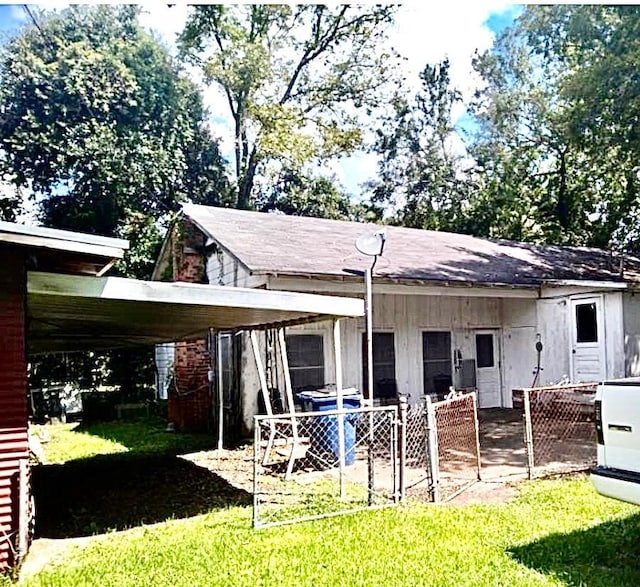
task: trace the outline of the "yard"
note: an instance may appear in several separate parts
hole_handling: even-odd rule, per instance
[[[445,506],[412,505],[260,531],[251,530],[250,495],[216,475],[175,456],[181,442],[185,452],[207,448],[207,437],[166,435],[156,423],[109,424],[85,430],[52,427],[46,450],[67,464],[42,466],[35,476],[39,536],[58,539],[101,533],[80,546],[68,549],[54,562],[22,578],[22,585],[114,585],[236,586],[325,585],[454,586],[539,585],[640,585],[640,513],[637,508],[597,496],[584,476],[521,484],[517,499],[501,505]],[[85,451],[91,456],[101,451],[113,454],[83,459]]]

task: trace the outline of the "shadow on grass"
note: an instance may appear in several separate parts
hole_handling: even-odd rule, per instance
[[[43,465],[33,469],[33,490],[36,507],[36,537],[60,538],[83,536],[163,521],[173,518],[184,518],[233,505],[247,505],[251,503],[251,494],[233,486],[217,475],[176,456],[165,454],[125,454],[103,455],[83,460],[72,461],[59,465]]]
[[[601,524],[585,530],[562,534],[554,534],[528,544],[511,548],[509,552],[514,559],[525,565],[542,573],[555,577],[568,586],[603,586],[640,585],[640,513],[630,517]]]

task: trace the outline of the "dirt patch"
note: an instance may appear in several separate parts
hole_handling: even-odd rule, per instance
[[[518,494],[518,481],[513,480],[509,481],[494,480],[488,481],[479,481],[471,485],[452,499],[445,503],[452,505],[474,505],[503,504],[513,500]]]
[[[20,580],[24,580],[35,575],[48,566],[60,563],[65,559],[70,550],[76,546],[83,547],[94,537],[80,537],[78,538],[56,539],[41,538],[34,540],[31,546],[23,564],[20,569]]]

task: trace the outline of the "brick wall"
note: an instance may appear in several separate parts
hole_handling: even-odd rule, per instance
[[[210,367],[209,354],[205,340],[176,343],[174,370],[174,384],[170,387],[168,395],[168,419],[181,431],[192,431],[205,430],[210,427],[212,416],[212,399],[207,374]],[[173,281],[179,281],[195,283],[206,283],[205,257],[202,253],[205,237],[193,224],[187,220],[177,227],[172,239]]]
[[[3,269],[0,275],[0,570],[16,564],[13,553],[17,546],[17,538],[19,514],[19,475],[20,461],[28,458],[27,424],[28,420],[25,339],[25,307],[26,279],[25,260],[20,252],[10,248],[0,247]],[[10,537],[9,541],[5,539],[6,535]]]

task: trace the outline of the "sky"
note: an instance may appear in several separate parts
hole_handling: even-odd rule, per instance
[[[406,58],[405,74],[409,84],[418,82],[418,74],[427,63],[436,63],[448,56],[452,85],[460,90],[465,101],[469,100],[478,82],[472,71],[471,61],[475,51],[482,52],[491,47],[496,34],[511,23],[521,10],[520,6],[504,0],[451,0],[439,2],[428,1],[418,2],[414,1],[403,4],[399,7],[395,25],[390,33],[390,43]],[[141,3],[142,11],[141,22],[146,27],[156,32],[169,48],[173,45],[177,34],[182,30],[189,8],[185,2],[170,4],[157,1]],[[360,185],[374,177],[376,172],[376,159],[372,155],[358,154],[344,159],[332,166],[331,170],[347,192],[356,195],[360,193]],[[21,4],[0,5],[0,35],[10,34],[27,21],[28,15]],[[224,117],[215,116],[216,112],[226,111],[220,94],[214,90],[204,88],[205,101],[213,114],[211,122],[214,135],[221,137],[229,136],[228,123]],[[465,124],[465,105],[460,105],[454,116],[459,125]],[[58,8],[64,7],[66,3],[50,2],[42,6]],[[222,153],[231,152],[231,146],[222,141]]]

